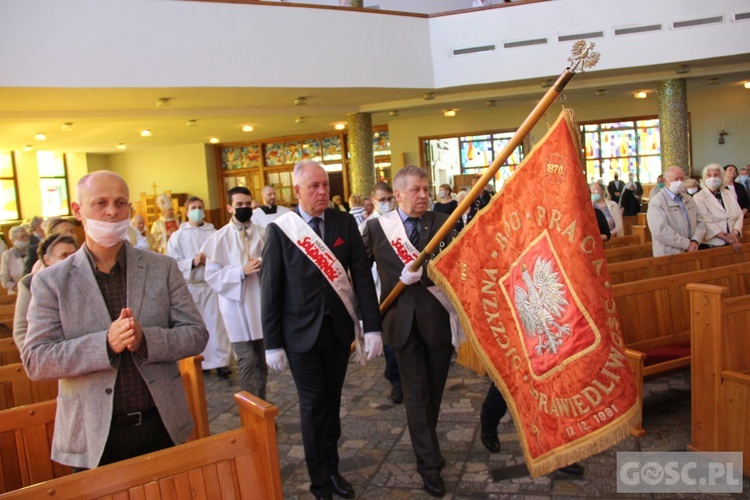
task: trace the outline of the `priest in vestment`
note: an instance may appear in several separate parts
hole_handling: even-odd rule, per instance
[[[167,243],[170,236],[179,229],[180,221],[176,218],[171,197],[168,193],[163,193],[156,198],[156,202],[161,214],[159,218],[152,224],[151,232],[156,242],[157,251],[160,253],[166,253]]]

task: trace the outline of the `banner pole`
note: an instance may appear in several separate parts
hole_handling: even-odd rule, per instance
[[[584,41],[578,41],[574,46],[574,56],[568,60],[575,63],[572,68],[567,68],[545,94],[529,115],[523,122],[509,142],[471,189],[466,196],[428,243],[418,257],[412,264],[410,270],[414,273],[450,232],[464,212],[471,206],[482,191],[513,152],[547,111],[576,73],[575,70],[579,65],[583,68],[591,67],[598,62],[599,54],[591,51],[594,45],[586,46]],[[396,285],[380,306],[380,311],[383,315],[403,290],[405,286],[403,282],[399,280]]]

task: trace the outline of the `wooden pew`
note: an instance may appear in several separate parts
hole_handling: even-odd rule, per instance
[[[640,238],[640,236],[635,235],[626,236],[616,237],[612,238],[604,243],[605,249],[612,248],[616,248],[623,247],[627,246],[640,245],[644,243]]]
[[[0,304],[0,322],[10,326],[12,329],[13,320],[14,318],[15,302],[7,304]]]
[[[743,474],[750,475],[750,420],[750,332],[747,327],[750,322],[750,295],[732,296],[727,288],[701,284],[689,284],[691,312],[692,398],[691,402],[692,440],[689,449],[697,451],[738,451],[744,453]]]
[[[619,262],[634,259],[651,257],[653,255],[652,250],[652,246],[651,242],[646,244],[630,245],[621,247],[609,248],[605,248],[605,256],[608,264],[615,262]]]
[[[58,391],[58,384],[56,380],[36,382],[29,379],[21,363],[8,364],[0,367],[0,410],[11,408],[56,398]]]
[[[633,259],[620,262],[608,263],[608,269],[611,283],[616,284],[645,279],[652,278],[734,264],[750,261],[750,244],[744,243],[740,253],[735,252],[732,247],[725,247],[698,251],[690,253],[686,252],[667,256]]]
[[[619,284],[611,286],[619,317],[627,356],[636,379],[639,396],[642,400],[644,379],[668,374],[690,366],[690,324],[688,284],[693,282],[710,284],[727,287],[733,295],[750,294],[750,263],[745,263]],[[640,421],[632,432],[635,436],[645,434]]]
[[[19,352],[11,336],[7,337],[0,338],[0,366],[15,363],[20,363],[21,361]]]
[[[72,498],[142,498],[273,499],[282,499],[282,490],[274,418],[278,413],[277,408],[245,392],[234,395],[240,410],[241,428],[149,454],[82,472],[53,479],[1,495],[1,499]],[[39,404],[32,409],[38,414],[44,412],[49,417],[49,406],[54,406],[54,401]],[[30,419],[19,418],[17,423],[22,425]],[[8,427],[0,418],[0,429]],[[44,425],[41,417],[36,425]],[[29,406],[20,410],[28,412]]]
[[[649,243],[653,240],[649,229],[647,225],[633,225],[631,228],[632,234],[639,237],[643,243]]]
[[[637,216],[622,216],[623,224],[624,236],[632,235],[631,227],[637,224]]]
[[[0,412],[0,493],[57,477],[71,472],[68,468],[52,462],[50,458],[53,424],[55,415],[56,399],[43,400],[39,403],[11,408]],[[179,366],[188,401],[188,405],[194,422],[194,429],[187,441],[193,441],[210,436],[203,373],[201,367],[203,356],[199,355],[180,360]],[[22,379],[31,384],[54,384],[55,396],[57,392],[57,382],[30,382],[22,369],[17,378]],[[19,422],[28,418],[28,425]],[[53,412],[48,412],[51,403]]]

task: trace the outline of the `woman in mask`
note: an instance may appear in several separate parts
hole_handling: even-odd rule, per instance
[[[735,195],[744,217],[750,209],[750,199],[742,183],[738,182],[738,170],[736,166],[730,164],[725,166],[724,167],[724,183],[727,189],[733,192]],[[748,179],[739,178],[743,183]]]
[[[11,240],[12,246],[3,252],[0,261],[0,284],[12,294],[16,293],[18,283],[23,276],[24,263],[26,256],[26,252],[29,246],[29,233],[23,226],[16,226],[10,229],[9,234]]]
[[[691,196],[691,197],[695,195],[700,190],[700,186],[699,182],[695,179],[691,178],[687,178],[684,182],[684,186],[687,194]]]
[[[741,249],[740,239],[743,223],[743,215],[734,193],[726,188],[723,178],[723,168],[717,164],[710,164],[704,168],[702,177],[704,188],[695,194],[693,198],[699,211],[703,215],[706,231],[703,241],[700,246],[701,249],[732,245],[737,252]]]
[[[606,218],[610,231],[611,237],[619,237],[624,235],[623,223],[621,210],[618,204],[609,199],[609,193],[602,183],[597,181],[590,184],[591,199],[595,208],[599,209]]]
[[[437,200],[434,205],[433,210],[437,212],[441,212],[450,215],[456,209],[458,202],[451,197],[451,187],[447,184],[443,184],[439,186]]]

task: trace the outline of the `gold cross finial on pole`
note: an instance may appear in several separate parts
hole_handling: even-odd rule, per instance
[[[587,69],[594,67],[598,62],[601,55],[597,52],[593,51],[595,45],[592,41],[587,47],[585,40],[580,40],[574,43],[571,53],[571,57],[567,58],[571,65],[571,71],[575,71],[579,69],[583,72]]]
[[[156,195],[157,188],[157,184],[154,182],[151,187],[152,187],[154,191],[154,195]]]

